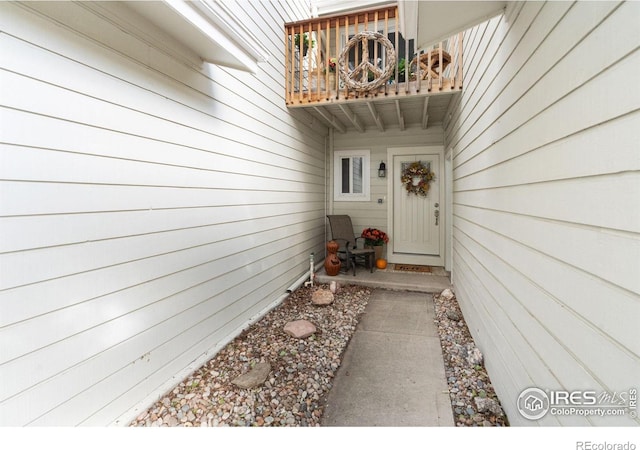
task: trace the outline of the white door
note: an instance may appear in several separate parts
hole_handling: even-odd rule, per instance
[[[442,220],[440,200],[440,153],[393,154],[393,151],[390,155],[393,164],[392,183],[393,194],[392,203],[392,232],[389,258],[389,262],[433,265],[442,265],[441,250],[441,224]],[[424,166],[428,167],[436,176],[429,184],[429,189],[426,196],[409,193],[401,180],[401,176],[406,168],[411,164],[418,161]]]

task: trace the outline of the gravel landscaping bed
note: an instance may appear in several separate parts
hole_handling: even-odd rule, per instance
[[[343,286],[335,296],[333,303],[327,306],[314,306],[310,299],[314,288],[302,286],[286,298],[281,304],[236,338],[209,361],[133,421],[131,426],[318,426],[323,412],[325,395],[329,392],[335,374],[341,362],[341,356],[355,330],[359,317],[363,313],[370,295],[369,288],[354,286]],[[241,389],[230,382],[247,372],[257,363],[270,363],[271,371],[263,385],[249,389]],[[283,331],[288,322],[305,319],[316,326],[317,332],[305,339],[294,338]]]
[[[456,426],[508,426],[508,420],[502,409],[487,372],[484,367],[482,355],[475,345],[472,337],[465,322],[454,294],[449,290],[445,290],[439,295],[434,295],[435,320],[440,338],[453,413]]]
[[[335,295],[332,305],[316,306],[310,300],[315,289],[329,290],[327,285],[312,287],[302,286],[286,298],[281,304],[243,332],[211,359],[134,420],[129,426],[183,426],[188,427],[227,426],[319,426],[324,409],[326,396],[331,388],[344,351],[368,302],[371,292],[367,287],[343,285]],[[453,293],[446,291],[434,297],[436,324],[440,337],[454,418],[457,426],[504,426],[508,425],[488,376],[482,364],[482,357],[473,342]],[[231,382],[266,363],[270,366],[266,380],[260,385],[244,390]],[[294,338],[285,331],[285,324],[304,319],[315,325],[317,332],[304,339]]]

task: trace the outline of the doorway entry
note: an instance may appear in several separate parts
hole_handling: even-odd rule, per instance
[[[416,147],[389,148],[387,152],[390,169],[388,180],[388,191],[391,195],[388,205],[390,240],[387,254],[389,262],[439,266],[444,266],[444,195],[444,154],[444,147],[434,146]],[[430,182],[426,197],[408,191],[401,180],[401,176],[408,166],[418,161],[423,166],[429,168],[436,177]]]

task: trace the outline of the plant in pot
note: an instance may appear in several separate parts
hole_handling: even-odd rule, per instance
[[[303,33],[302,35],[302,39],[300,34],[296,34],[295,37],[295,46],[302,51],[302,55],[306,55],[309,48],[314,46],[314,41],[309,38],[309,33]],[[302,47],[300,47],[300,42],[302,40]]]
[[[389,242],[389,238],[387,234],[383,231],[378,229],[372,228],[367,228],[362,231],[361,237],[365,239],[365,247],[369,247],[374,249],[376,261],[382,258],[383,245]]]
[[[398,61],[398,82],[401,83],[406,81],[406,68],[407,64],[405,58],[403,58]],[[415,80],[415,72],[413,72],[413,66],[409,73],[411,80]],[[395,81],[395,71],[393,71],[389,81]]]
[[[329,73],[329,89],[333,91],[336,87],[336,78],[337,62],[337,58],[333,57],[328,60],[325,68],[323,73]]]

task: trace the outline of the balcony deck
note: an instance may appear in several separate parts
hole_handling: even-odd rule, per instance
[[[352,128],[362,132],[373,126],[383,131],[390,123],[402,129],[415,123],[426,129],[429,123],[441,122],[452,95],[461,91],[463,86],[462,69],[462,33],[427,48],[414,49],[413,41],[404,39],[397,27],[398,7],[393,6],[285,24],[285,101],[288,108],[302,108],[342,133]],[[388,45],[364,38],[343,52],[351,37],[363,31],[377,32],[388,40]],[[376,81],[381,72],[385,72],[379,86],[372,90],[358,88],[370,81]],[[370,62],[376,66],[366,72],[358,68]]]

